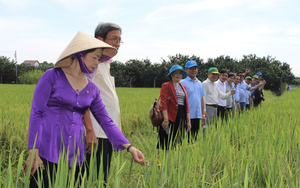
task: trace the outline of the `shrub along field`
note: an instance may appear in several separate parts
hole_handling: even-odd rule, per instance
[[[133,162],[131,155],[125,151],[114,152],[107,187],[300,187],[300,143],[299,120],[300,90],[294,89],[289,92],[285,92],[282,97],[277,97],[265,90],[266,101],[259,107],[250,111],[208,128],[205,138],[201,135],[195,143],[189,143],[185,140],[179,147],[166,153],[156,150],[157,138],[157,133],[153,132],[148,115],[150,105],[159,94],[159,89],[147,88],[117,88],[120,102],[122,125],[122,131],[135,147],[141,150],[149,162],[149,166],[141,166]],[[22,167],[28,155],[27,142],[28,125],[32,98],[35,86],[21,85],[0,85],[0,187],[28,187],[28,181]],[[68,168],[62,159],[57,175],[56,181],[51,183],[51,187],[76,187],[80,183],[74,178],[73,169]],[[93,170],[87,180],[85,172],[80,187],[98,187],[103,186],[101,179],[96,177]]]

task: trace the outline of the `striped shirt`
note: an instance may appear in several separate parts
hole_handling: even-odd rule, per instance
[[[180,85],[176,86],[178,85],[173,85],[175,86],[176,94],[179,106],[180,105],[184,105],[185,99],[185,94],[181,86]]]

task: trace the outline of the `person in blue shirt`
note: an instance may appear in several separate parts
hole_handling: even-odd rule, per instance
[[[258,80],[257,84],[259,84],[262,80],[263,82],[262,73],[261,72],[257,72],[256,75],[258,76]],[[262,100],[264,101],[265,100],[264,96],[263,87],[261,91]]]
[[[263,86],[265,83],[265,81],[263,81],[259,84],[253,87],[250,86],[246,84],[244,80],[245,73],[244,71],[240,71],[236,74],[239,76],[240,76],[240,83],[238,84],[239,88],[240,103],[241,111],[243,111],[246,105],[247,96],[248,96],[246,91],[249,90],[247,91],[252,91],[258,88],[259,87]]]
[[[251,91],[247,90],[246,92],[247,96],[246,103],[246,107],[249,111],[250,110],[252,103]],[[252,80],[251,76],[247,75],[249,76],[246,76],[245,81],[245,83],[251,87],[251,84]]]
[[[255,108],[256,107],[260,104],[262,99],[263,99],[262,92],[263,87],[264,89],[264,84],[262,87],[258,87],[257,89],[252,92],[251,97],[253,98],[253,102]],[[253,82],[254,86],[258,85],[259,78],[258,75],[254,75],[253,78]]]
[[[186,87],[190,112],[191,126],[191,134],[192,138],[196,140],[200,127],[200,119],[201,121],[202,119],[201,124],[203,126],[205,125],[205,121],[206,113],[204,110],[204,105],[203,96],[205,96],[204,90],[201,81],[197,79],[198,70],[199,66],[197,64],[194,60],[189,60],[185,65],[185,69],[188,74],[188,76],[184,79],[179,82],[184,85]]]

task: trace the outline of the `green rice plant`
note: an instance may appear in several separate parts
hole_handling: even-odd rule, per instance
[[[208,127],[205,138],[200,133],[197,140],[191,143],[184,139],[182,144],[166,153],[161,150],[157,150],[158,134],[152,130],[152,126],[148,117],[149,108],[152,103],[159,95],[159,89],[141,88],[117,88],[120,103],[122,126],[122,131],[134,146],[142,151],[149,162],[149,166],[141,166],[133,162],[132,156],[124,151],[113,153],[111,167],[106,187],[299,187],[300,153],[300,138],[299,125],[300,115],[298,98],[300,91],[295,89],[285,93],[280,97],[275,96],[265,90],[266,101],[259,107],[230,118],[222,122],[218,121],[216,126]],[[32,97],[35,86],[17,85],[0,85],[0,94],[1,98],[0,109],[0,187],[28,187],[30,181],[22,169],[25,159],[28,155],[27,142],[28,126]],[[73,161],[73,168],[69,168],[68,163],[60,158],[57,169],[55,181],[51,182],[51,187],[104,187],[102,170],[97,177],[94,165],[90,165],[89,177],[87,177],[87,170],[83,170],[80,182],[75,176],[75,161]]]

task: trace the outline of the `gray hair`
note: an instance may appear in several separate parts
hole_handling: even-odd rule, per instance
[[[98,38],[99,36],[105,40],[107,36],[108,32],[115,30],[119,30],[122,34],[122,28],[116,24],[108,22],[100,22],[97,27],[95,31],[95,38]]]

